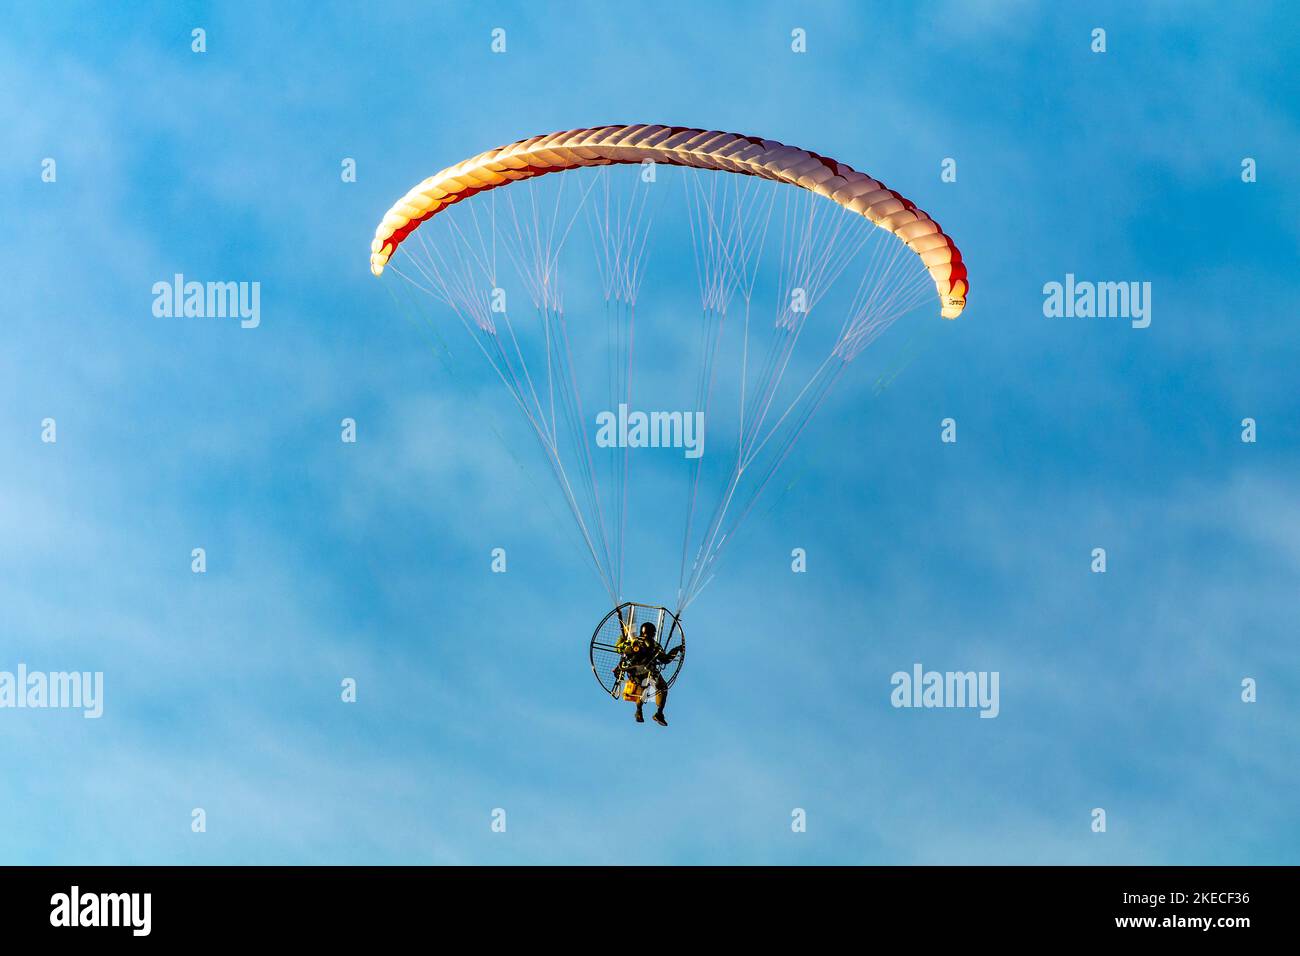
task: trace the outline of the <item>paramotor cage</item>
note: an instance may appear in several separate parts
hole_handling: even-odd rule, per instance
[[[631,602],[625,602],[609,612],[602,620],[593,634],[590,645],[590,661],[594,675],[606,693],[616,699],[620,698],[624,680],[615,673],[622,657],[615,646],[622,636],[637,634],[642,624],[648,621],[655,625],[657,642],[664,652],[671,653],[676,646],[681,648],[668,663],[662,665],[659,670],[661,677],[668,686],[672,685],[681,671],[685,656],[684,631],[678,616],[665,607]]]

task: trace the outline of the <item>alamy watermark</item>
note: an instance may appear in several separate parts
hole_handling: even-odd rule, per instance
[[[241,328],[257,328],[260,324],[260,281],[186,281],[183,274],[176,273],[171,281],[156,281],[151,288],[154,298],[152,310],[154,317],[239,318]]]
[[[56,893],[51,898],[50,925],[57,928],[87,927],[92,928],[129,928],[136,937],[148,936],[151,932],[152,894],[147,892],[98,893],[82,891],[78,885],[72,885],[68,893]]]
[[[51,672],[29,671],[24,663],[19,663],[16,672],[0,671],[0,709],[82,709],[84,718],[93,719],[101,717],[103,712],[103,672]]]
[[[925,671],[921,663],[915,663],[911,672],[897,671],[891,677],[891,704],[896,708],[963,708],[978,709],[980,718],[996,718],[1000,712],[999,671],[981,671],[953,672]]]
[[[597,426],[596,443],[601,448],[629,448],[660,447],[683,448],[685,459],[701,458],[704,450],[704,411],[647,412],[630,410],[626,404],[619,404],[617,412],[605,411],[597,413],[595,421]]]
[[[1050,281],[1043,285],[1043,313],[1045,317],[1129,318],[1133,328],[1147,328],[1151,322],[1151,281],[1096,282],[1076,279],[1074,273],[1067,273],[1064,282]]]

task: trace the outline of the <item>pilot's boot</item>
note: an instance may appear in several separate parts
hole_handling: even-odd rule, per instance
[[[639,723],[644,722],[644,719],[642,706],[639,702],[636,706],[634,716],[635,721]]]
[[[652,715],[652,719],[661,726],[668,726],[664,714],[664,707],[667,696],[666,692],[661,692],[656,694],[656,702],[657,708],[656,712]]]

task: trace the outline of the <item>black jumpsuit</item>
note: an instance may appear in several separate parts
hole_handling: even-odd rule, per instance
[[[639,685],[645,683],[648,679],[656,694],[667,694],[667,684],[659,670],[662,665],[671,662],[673,658],[661,648],[657,642],[640,637],[630,639],[621,637],[615,648],[622,655],[617,669],[623,676],[634,681]]]

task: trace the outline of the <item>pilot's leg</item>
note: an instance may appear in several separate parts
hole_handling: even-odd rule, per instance
[[[654,674],[654,681],[656,692],[655,698],[657,709],[653,717],[656,722],[663,726],[667,725],[664,713],[664,709],[668,695],[668,688],[666,683],[660,675]]]
[[[636,722],[644,722],[643,710],[644,694],[643,692],[640,698],[636,702],[634,717]],[[628,677],[635,680],[639,688],[644,680],[644,675],[640,673],[629,672]]]

